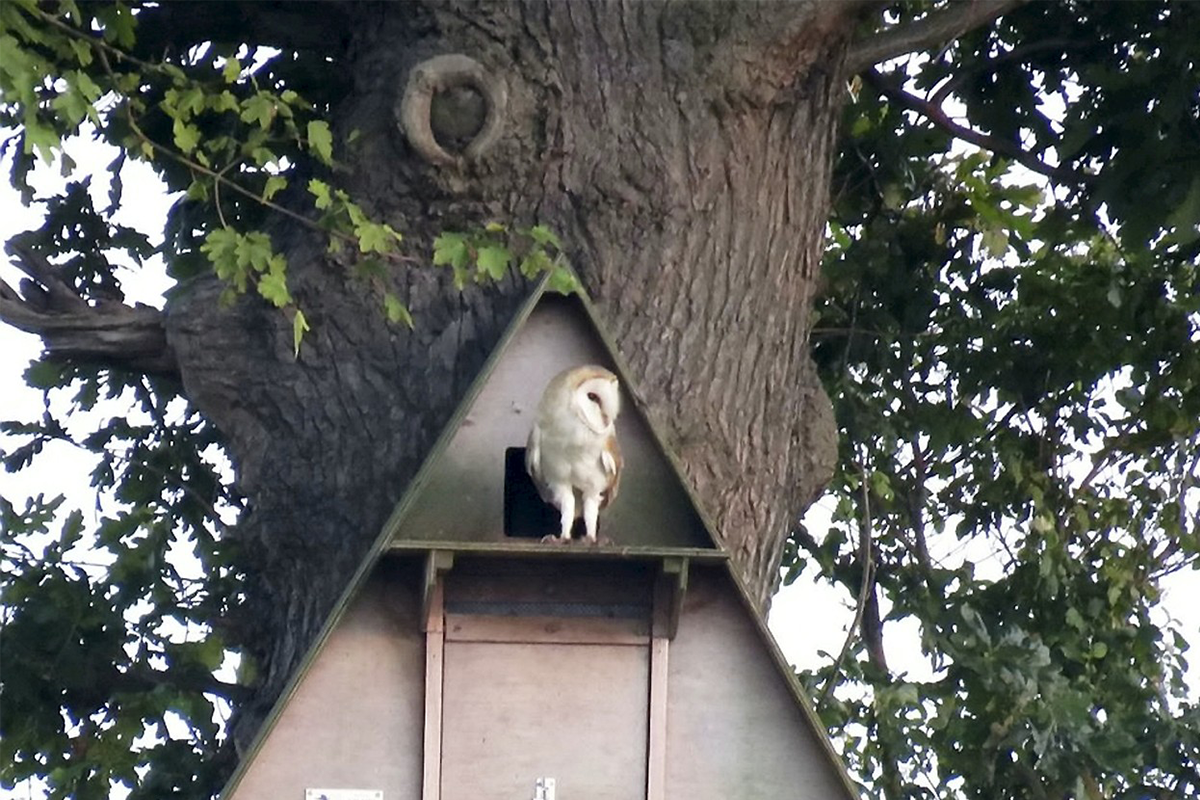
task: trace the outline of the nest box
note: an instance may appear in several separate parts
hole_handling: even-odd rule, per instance
[[[586,296],[549,293],[544,280],[519,312],[404,496],[225,790],[223,800],[721,800],[743,798],[823,800],[857,797],[857,792],[792,673],[714,538],[674,462],[642,412],[636,391],[602,332]],[[600,545],[543,543],[540,537],[557,530],[557,511],[543,505],[523,469],[523,451],[542,389],[560,369],[588,363],[606,366],[619,376],[623,398],[617,430],[625,461],[619,497],[600,517]]]

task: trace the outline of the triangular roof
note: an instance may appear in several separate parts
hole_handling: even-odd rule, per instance
[[[625,464],[618,500],[601,515],[602,546],[626,551],[716,551],[718,547],[674,460],[643,411],[627,372],[601,329],[593,307],[581,290],[566,295],[548,290],[548,280],[543,280],[523,305],[441,435],[384,529],[390,532],[389,547],[425,549],[471,544],[477,549],[501,550],[538,548],[541,531],[505,531],[506,501],[512,501],[511,484],[525,476],[511,464],[506,478],[505,450],[524,447],[543,388],[561,370],[589,363],[607,367],[619,377],[623,407],[616,426]]]
[[[385,555],[426,553],[426,592],[438,556],[495,556],[660,562],[664,571],[677,575],[680,594],[687,588],[688,562],[719,567],[734,587],[740,605],[799,708],[808,729],[851,799],[860,795],[813,708],[725,552],[718,546],[713,528],[690,489],[679,466],[645,414],[635,384],[599,322],[596,311],[573,274],[575,289],[566,294],[550,290],[549,274],[540,281],[517,313],[409,486],[261,728],[221,795],[226,798],[233,792],[338,625]],[[598,363],[616,373],[622,385],[623,401],[618,433],[627,456],[620,497],[601,519],[601,533],[611,533],[611,542],[599,546],[544,544],[536,539],[505,537],[495,525],[501,499],[495,494],[496,464],[492,463],[478,486],[465,485],[459,476],[478,466],[474,458],[487,449],[494,455],[500,446],[523,445],[542,386],[560,369],[581,363]],[[453,513],[468,523],[462,529],[444,525],[440,521]],[[465,510],[479,506],[493,522],[485,525]],[[508,398],[507,412],[521,420],[517,427],[497,416]],[[508,430],[507,438],[487,435],[497,424]]]

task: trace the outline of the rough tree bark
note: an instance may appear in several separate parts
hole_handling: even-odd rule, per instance
[[[864,4],[841,2],[652,4],[592,2],[338,4],[335,11],[349,91],[334,114],[341,137],[360,132],[339,158],[349,167],[338,181],[424,253],[436,232],[497,220],[545,224],[558,232],[635,380],[643,408],[659,425],[763,611],[775,587],[784,539],[831,475],[836,445],[831,409],[809,357],[808,336],[849,38]],[[280,227],[276,237],[289,256],[293,291],[313,326],[296,361],[286,318],[254,299],[223,310],[215,278],[196,279],[170,300],[165,317],[167,340],[189,397],[225,435],[251,510],[237,531],[251,572],[240,636],[266,665],[259,706],[248,715],[244,733],[272,701],[530,287],[519,279],[457,293],[447,275],[424,265],[396,272],[396,287],[417,320],[415,330],[386,325],[377,298],[307,232]],[[397,127],[397,109],[411,68],[433,56],[457,53],[473,58],[508,88],[502,133],[484,157],[465,166],[432,164],[413,150]],[[254,4],[255,15],[296,14],[296,5]],[[313,26],[321,26],[322,8],[309,5]]]

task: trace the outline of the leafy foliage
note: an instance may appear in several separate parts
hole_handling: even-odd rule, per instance
[[[234,756],[218,725],[242,687],[213,677],[216,670],[237,657],[213,628],[238,603],[238,580],[229,550],[219,536],[221,511],[233,512],[238,500],[228,492],[213,450],[217,442],[212,428],[177,399],[174,387],[139,376],[39,362],[31,366],[26,379],[50,395],[74,389],[62,419],[49,409],[37,423],[0,423],[15,447],[2,453],[6,470],[20,469],[54,442],[95,454],[92,486],[100,498],[95,515],[57,513],[65,498],[39,496],[20,507],[0,496],[4,625],[0,635],[0,670],[4,677],[4,710],[0,742],[0,779],[7,785],[38,776],[50,786],[50,797],[108,798],[113,784],[130,788],[134,799],[207,795]],[[97,417],[107,400],[122,400],[131,412]],[[82,416],[98,420],[90,430],[73,431]],[[202,570],[180,571],[182,562],[204,565]]]
[[[438,236],[433,243],[433,265],[449,266],[453,270],[455,286],[461,290],[469,280],[479,283],[502,280],[519,254],[519,272],[529,279],[543,273],[550,273],[550,289],[567,294],[574,289],[574,279],[569,271],[562,244],[556,234],[542,225],[516,229],[510,232],[506,226],[494,222],[486,225],[482,230],[471,233],[446,231]]]
[[[822,542],[798,531],[787,568],[793,580],[810,562],[863,600],[860,630],[842,658],[807,678],[825,700],[820,709],[873,797],[1086,798],[1200,796],[1200,712],[1184,686],[1185,641],[1156,610],[1163,575],[1197,567],[1200,496],[1200,210],[1190,200],[1200,155],[1199,104],[1195,5],[1149,2],[1136,4],[1030,4],[939,53],[867,75],[847,113],[826,268],[827,286],[813,338],[843,434],[832,528]],[[883,639],[903,619],[916,626],[929,664],[929,677],[897,676],[887,663]],[[955,143],[965,130],[986,150]],[[952,121],[941,107],[953,105],[968,122]]]

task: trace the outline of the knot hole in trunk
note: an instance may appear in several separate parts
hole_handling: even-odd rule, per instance
[[[445,167],[461,167],[482,157],[499,138],[507,102],[507,89],[502,79],[486,70],[478,61],[461,54],[447,54],[431,58],[416,65],[410,73],[399,111],[399,125],[411,147],[429,163]]]

